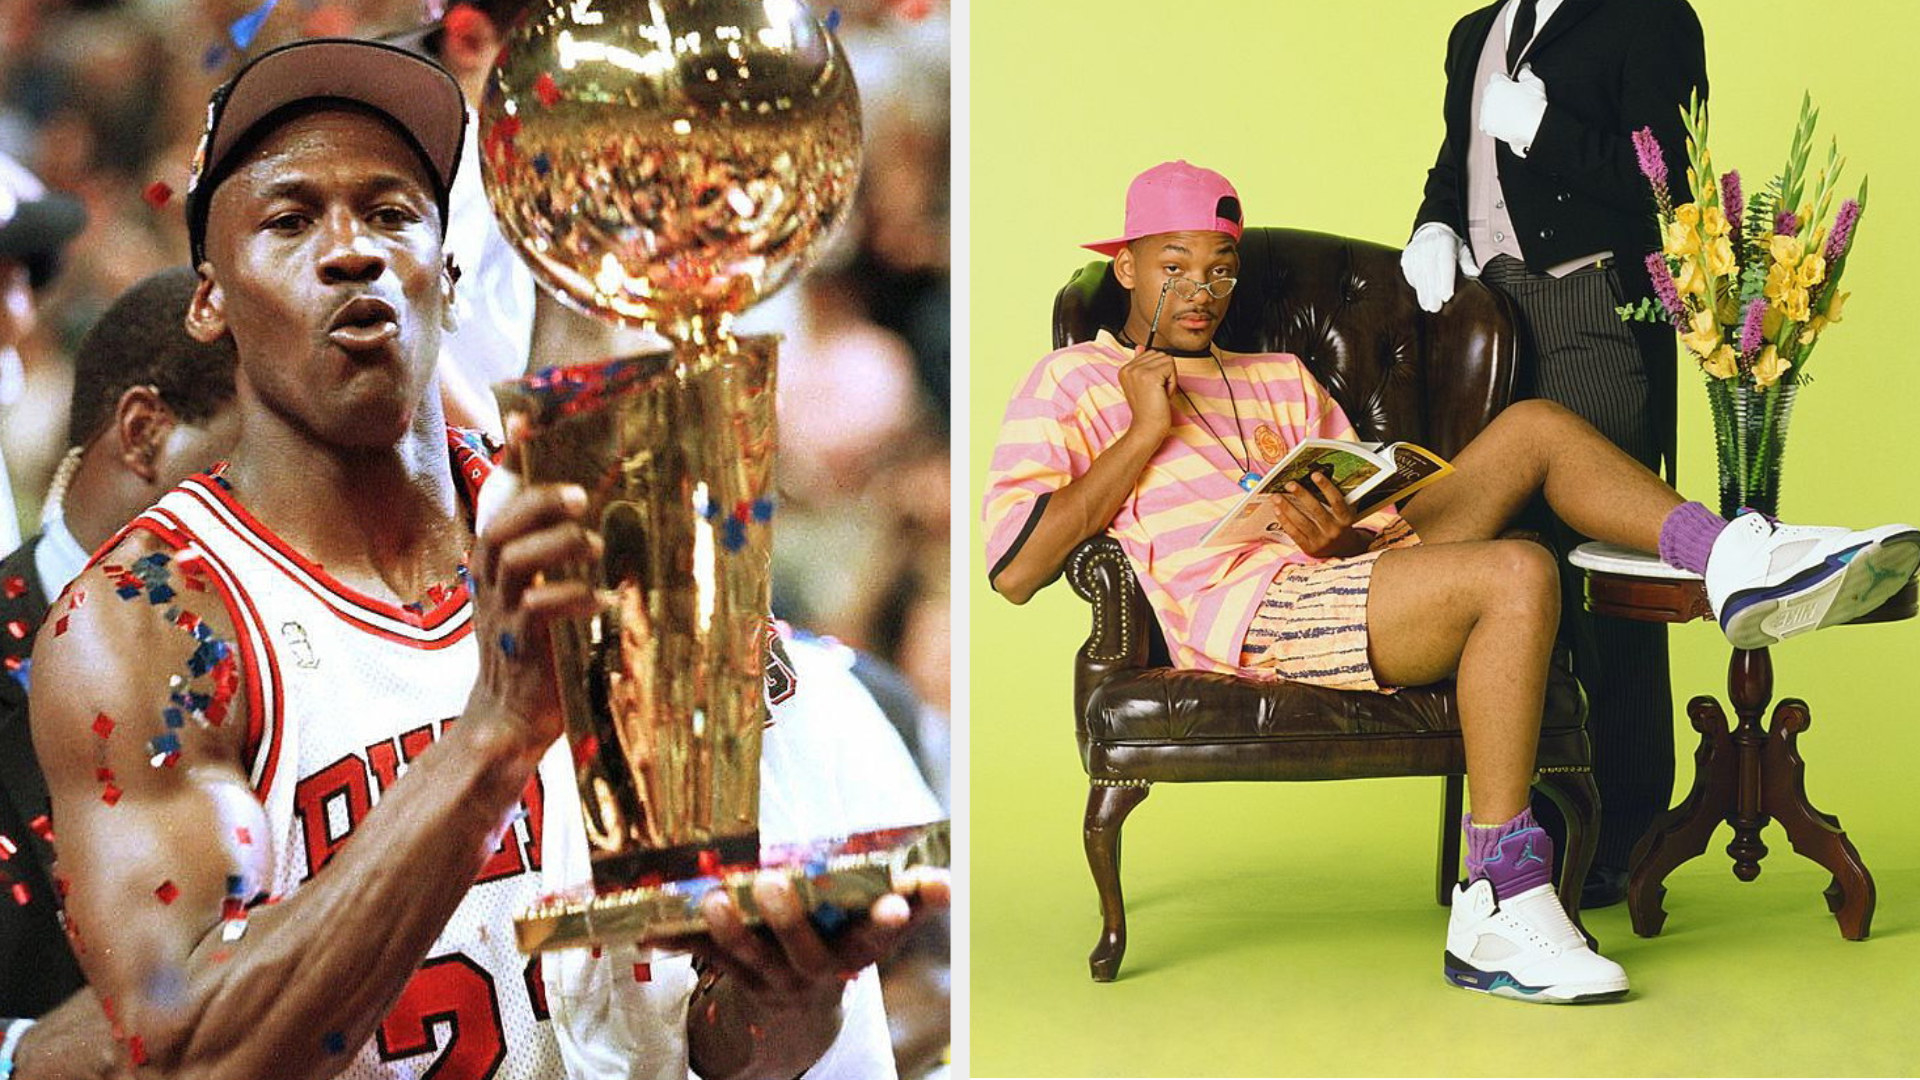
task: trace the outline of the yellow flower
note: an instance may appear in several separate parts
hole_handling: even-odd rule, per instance
[[[1719,379],[1733,378],[1738,372],[1737,357],[1731,345],[1723,343],[1702,361],[1702,368],[1709,376]]]
[[[1799,341],[1803,344],[1810,345],[1827,325],[1829,321],[1825,316],[1815,315],[1808,322],[1801,332]]]
[[[1764,314],[1762,332],[1765,337],[1777,337],[1785,320],[1784,315],[1779,305],[1769,305]]]
[[[1805,322],[1810,318],[1809,303],[1809,291],[1805,288],[1796,287],[1790,290],[1784,299],[1786,317],[1795,322]]]
[[[1762,388],[1768,388],[1779,382],[1791,366],[1791,362],[1781,355],[1773,345],[1767,345],[1756,358],[1752,369],[1756,385]]]
[[[1730,225],[1722,208],[1718,206],[1709,206],[1701,214],[1702,228],[1706,235],[1713,238],[1719,238],[1727,236],[1730,230]]]
[[[1690,332],[1680,336],[1681,342],[1698,356],[1704,358],[1710,357],[1721,341],[1720,327],[1713,311],[1704,310],[1692,315],[1690,323],[1692,328]]]
[[[1721,236],[1711,241],[1705,248],[1704,257],[1706,268],[1710,273],[1719,276],[1725,276],[1731,274],[1735,268],[1734,254],[1731,242],[1728,238]]]
[[[1676,220],[1668,226],[1663,239],[1663,250],[1669,257],[1682,258],[1697,253],[1700,249],[1699,237],[1695,228]]]
[[[1851,293],[1837,293],[1831,299],[1823,316],[1827,323],[1831,324],[1840,322],[1844,305]]]
[[[1805,287],[1812,287],[1825,279],[1826,264],[1823,255],[1816,252],[1807,255],[1798,266],[1795,277],[1798,285]]]
[[[1706,272],[1696,258],[1689,256],[1681,259],[1679,268],[1675,275],[1675,287],[1682,296],[1694,294],[1704,297],[1707,293],[1708,285]]]
[[[1779,263],[1769,266],[1763,295],[1769,300],[1778,302],[1785,293],[1793,284],[1793,272]]]
[[[1774,261],[1791,269],[1799,263],[1804,254],[1804,248],[1801,240],[1796,237],[1779,235],[1775,234],[1770,240],[1769,249]]]

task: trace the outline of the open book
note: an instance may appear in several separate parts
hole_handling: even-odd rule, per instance
[[[1365,443],[1315,438],[1301,441],[1256,484],[1200,541],[1201,546],[1230,546],[1270,538],[1286,539],[1277,508],[1286,484],[1298,481],[1303,492],[1325,501],[1317,485],[1310,478],[1315,471],[1329,475],[1353,508],[1355,521],[1370,515],[1391,501],[1405,497],[1454,471],[1450,463],[1428,450],[1410,442]]]

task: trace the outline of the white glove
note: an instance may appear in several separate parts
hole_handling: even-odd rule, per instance
[[[1419,227],[1400,257],[1403,276],[1415,291],[1420,307],[1427,312],[1437,313],[1455,290],[1455,268],[1470,278],[1476,278],[1481,270],[1467,244],[1447,226],[1439,222],[1429,222]]]
[[[1544,82],[1533,74],[1530,67],[1523,67],[1517,81],[1499,73],[1491,75],[1480,104],[1478,126],[1481,131],[1493,138],[1507,142],[1516,155],[1525,157],[1539,128],[1547,106],[1547,99]]]

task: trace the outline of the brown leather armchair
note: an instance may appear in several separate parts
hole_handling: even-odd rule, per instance
[[[1085,849],[1101,901],[1104,927],[1089,961],[1094,979],[1109,982],[1117,973],[1127,942],[1119,872],[1121,827],[1155,782],[1318,780],[1411,775],[1444,775],[1436,896],[1445,905],[1458,872],[1464,752],[1451,682],[1394,693],[1349,692],[1170,668],[1161,631],[1117,542],[1101,535],[1077,547],[1064,570],[1073,590],[1092,605],[1093,627],[1077,658],[1074,697],[1077,737],[1091,785],[1084,820]],[[1439,315],[1422,312],[1399,272],[1397,249],[1327,234],[1257,227],[1242,236],[1240,281],[1217,337],[1223,347],[1238,351],[1280,351],[1298,354],[1343,407],[1364,440],[1412,439],[1451,457],[1513,398],[1519,351],[1508,302],[1477,282],[1466,282]],[[1535,784],[1561,808],[1569,824],[1558,892],[1577,924],[1581,885],[1593,855],[1598,797],[1591,775],[1583,693],[1564,662],[1550,674]],[[1103,259],[1080,269],[1055,298],[1053,343],[1059,348],[1124,322],[1126,296]]]

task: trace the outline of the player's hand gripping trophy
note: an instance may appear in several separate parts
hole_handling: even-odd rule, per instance
[[[657,331],[674,343],[668,352],[556,368],[498,387],[514,467],[527,481],[579,483],[606,544],[597,572],[598,614],[554,629],[554,652],[593,863],[594,897],[546,904],[520,921],[520,944],[532,950],[606,941],[642,941],[699,931],[698,898],[719,881],[752,918],[751,873],[764,863],[789,867],[808,901],[858,909],[888,890],[894,873],[916,862],[945,862],[946,825],[856,836],[802,850],[762,851],[758,835],[759,753],[767,696],[775,338],[731,336],[731,317],[779,289],[800,270],[849,200],[857,183],[861,140],[857,93],[843,51],[799,0],[548,0],[513,30],[493,78],[480,126],[483,183],[505,233],[545,286],[580,311]]]

